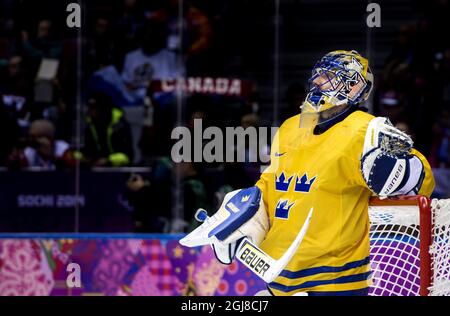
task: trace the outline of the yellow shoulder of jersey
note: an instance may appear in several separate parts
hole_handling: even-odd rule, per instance
[[[429,197],[430,197],[433,191],[434,191],[435,183],[434,177],[432,173],[432,170],[426,158],[418,151],[414,149],[412,149],[412,154],[418,157],[421,161],[424,167],[424,179],[422,183],[421,187],[418,193],[419,195],[423,195]]]

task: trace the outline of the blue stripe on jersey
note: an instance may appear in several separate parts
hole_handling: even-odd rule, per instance
[[[283,270],[279,275],[291,279],[295,279],[309,276],[321,273],[328,273],[341,272],[349,270],[355,268],[363,266],[370,263],[370,255],[364,259],[356,261],[350,262],[342,266],[337,267],[329,266],[323,266],[311,268],[295,271]]]
[[[269,286],[274,289],[284,292],[290,292],[296,290],[313,287],[321,285],[336,284],[342,284],[362,281],[366,280],[371,276],[371,271],[364,273],[341,277],[329,280],[325,280],[309,281],[296,285],[288,286],[284,285],[274,282],[270,283]]]

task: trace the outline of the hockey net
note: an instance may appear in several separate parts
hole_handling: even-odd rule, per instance
[[[373,283],[368,294],[375,296],[450,295],[450,199],[444,200],[431,199],[421,196],[414,196],[391,199],[372,199],[369,208],[369,213],[371,224],[370,234],[372,279]]]

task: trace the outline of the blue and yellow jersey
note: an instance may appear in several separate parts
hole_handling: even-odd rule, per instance
[[[263,193],[263,199],[270,218],[270,229],[260,247],[275,259],[280,258],[293,241],[302,226],[312,206],[314,210],[309,228],[302,243],[291,261],[277,279],[268,285],[274,295],[291,295],[297,292],[318,291],[347,291],[365,288],[370,285],[369,228],[368,203],[372,194],[364,180],[360,171],[360,162],[367,127],[373,116],[361,111],[356,111],[321,135],[313,135],[299,126],[300,114],[285,121],[278,131],[272,144],[271,163],[262,175],[257,185]],[[420,153],[414,151],[424,164],[425,177],[419,194],[430,195],[434,186],[434,182],[429,164]]]

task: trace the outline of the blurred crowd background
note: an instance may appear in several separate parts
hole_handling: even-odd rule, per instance
[[[82,9],[82,28],[69,28],[66,23],[68,0],[0,0],[0,186],[0,231],[92,231],[177,232],[192,229],[194,211],[200,207],[213,211],[229,190],[253,185],[259,175],[261,163],[250,162],[249,156],[256,155],[248,148],[245,163],[174,163],[171,158],[171,131],[177,126],[194,127],[194,119],[202,119],[203,128],[214,126],[271,127],[300,112],[299,107],[305,96],[307,78],[315,61],[327,52],[338,49],[354,49],[369,58],[375,77],[375,89],[372,99],[365,105],[372,114],[388,117],[398,127],[413,137],[416,148],[428,158],[438,181],[434,197],[450,197],[450,42],[449,31],[450,3],[445,0],[401,0],[381,1],[381,28],[367,28],[366,1],[260,0],[98,0],[80,1]],[[174,88],[175,79],[193,80],[200,88],[187,91]],[[224,92],[219,83],[239,85],[236,93]]]

